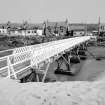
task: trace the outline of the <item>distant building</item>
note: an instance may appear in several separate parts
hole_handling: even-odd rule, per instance
[[[105,32],[105,24],[100,23],[99,26],[99,32]]]
[[[7,29],[0,28],[0,34],[3,34],[1,35],[6,34],[8,33]]]
[[[74,31],[73,34],[73,36],[81,36],[85,34],[85,32],[83,31],[77,30],[79,31]]]
[[[95,30],[92,32],[93,36],[94,36],[98,35],[98,31]]]
[[[43,30],[39,29],[36,30],[36,35],[42,36],[43,34]]]
[[[25,35],[27,36],[36,35],[36,30],[28,29],[29,30],[25,30]]]
[[[16,30],[12,29],[10,31],[10,35],[12,36],[16,36],[20,35],[21,36],[27,36],[36,35],[36,30],[30,29],[14,29]]]
[[[85,34],[86,30],[86,25],[84,24],[69,24],[69,31],[73,31],[73,36],[81,36]]]

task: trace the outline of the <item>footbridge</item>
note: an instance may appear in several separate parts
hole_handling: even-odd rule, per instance
[[[5,78],[20,79],[30,74],[30,73],[35,71],[36,75],[37,82],[38,81],[40,81],[44,82],[46,75],[50,65],[50,63],[54,62],[55,60],[62,56],[68,64],[70,63],[70,59],[69,62],[61,55],[65,54],[66,52],[70,52],[71,50],[80,45],[85,43],[86,44],[91,38],[91,36],[83,36],[81,37],[77,37],[66,39],[55,41],[45,43],[34,45],[24,47],[16,48],[8,50],[2,51],[0,53],[0,76],[1,78]],[[41,80],[40,80],[39,76],[41,76],[38,74],[42,74]],[[45,67],[41,67],[44,65],[46,65]],[[70,57],[70,53],[69,53],[69,57]]]

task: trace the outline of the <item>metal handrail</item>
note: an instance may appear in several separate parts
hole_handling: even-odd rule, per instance
[[[15,74],[19,72],[22,72],[20,71],[24,69],[24,68],[20,70],[17,72],[14,71],[13,68],[14,65],[21,64],[21,63],[26,61],[29,60],[30,60],[30,64],[29,67],[33,66],[40,63],[41,62],[42,62],[47,59],[48,59],[53,56],[57,54],[62,53],[63,51],[75,46],[84,42],[90,39],[90,37],[88,36],[84,37],[79,37],[67,39],[57,41],[49,42],[45,44],[41,44],[39,48],[37,45],[28,46],[27,48],[23,47],[23,49],[21,46],[20,51],[21,49],[23,50],[19,52],[21,53],[17,52],[19,53],[15,53],[16,50],[20,48],[15,49],[17,48],[14,49],[14,50],[12,54],[13,55],[4,56],[6,57],[1,57],[0,60],[5,58],[7,59],[7,63],[9,62],[9,66],[8,63],[7,66],[3,68],[5,68],[8,67],[8,74],[9,77],[14,74],[16,78],[16,75]],[[14,57],[17,57],[18,59],[18,57],[23,55],[24,56],[26,54],[30,54],[29,57],[30,58],[24,58],[23,60],[19,59],[21,60],[16,60],[18,61],[13,63],[12,65],[11,60],[10,58],[17,59]],[[11,72],[9,69],[12,69],[12,75],[10,72]],[[2,68],[1,68],[0,70],[4,69]],[[29,49],[29,50],[27,49],[28,47]],[[74,41],[75,39],[75,43]]]

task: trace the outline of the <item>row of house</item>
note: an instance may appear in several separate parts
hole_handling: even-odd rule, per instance
[[[13,29],[10,30],[1,28],[0,31],[0,35],[9,35],[13,36],[16,35],[14,36],[19,35],[27,36],[34,35],[40,35],[41,36],[43,32],[43,30],[39,29],[35,30],[31,29],[23,30],[24,29],[12,30]]]
[[[71,32],[72,31],[74,36],[84,35],[87,32],[85,31],[89,32],[88,29],[91,30],[88,28],[91,28],[93,30],[98,30],[94,28],[96,25],[92,25],[88,26],[90,25],[87,26],[86,24],[82,24],[81,22],[81,24],[77,23],[68,24],[68,23],[67,19],[66,21],[56,22],[49,22],[49,21],[39,24],[33,24],[29,25],[31,24],[28,25],[26,22],[22,27],[20,24],[10,24],[10,23],[7,25],[0,25],[0,34],[3,35],[12,35],[10,36],[19,35],[28,36],[33,35],[37,35],[41,36],[45,34],[48,35],[57,35],[55,36],[61,35],[65,35],[67,30]],[[100,26],[100,30],[104,30],[103,26]]]
[[[0,25],[0,35],[8,35],[12,36],[16,35],[14,36],[19,35],[27,36],[32,35],[42,35],[43,31],[42,29],[37,27],[33,24],[30,24],[26,23],[28,24],[24,23],[26,24],[21,24],[13,23],[7,22],[9,23],[1,24]]]
[[[26,36],[37,35],[42,36],[43,30],[38,29],[36,30],[30,29],[24,30],[20,29],[18,30],[11,30],[9,33],[9,35],[21,35]]]
[[[31,25],[33,24],[28,24],[26,23],[22,25],[24,26],[22,26],[18,24],[11,24],[9,21],[7,25],[0,25],[0,34],[2,35],[6,35],[4,34],[13,36],[16,35],[14,36],[19,35],[27,36],[34,35],[40,35],[40,36],[44,34],[46,34],[46,36],[49,35],[47,36],[52,35],[57,35],[55,36],[61,35],[65,35],[66,31],[67,23],[67,21],[61,22],[47,22],[49,21],[39,24]],[[39,28],[32,27],[35,26]]]

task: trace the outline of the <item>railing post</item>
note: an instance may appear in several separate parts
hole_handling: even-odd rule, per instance
[[[10,79],[11,72],[9,60],[9,56],[8,55],[7,59],[8,71],[8,76]]]
[[[44,73],[44,75],[42,79],[42,82],[44,82],[48,71],[50,64],[50,59],[49,59],[46,69]]]
[[[17,77],[12,64],[11,65],[10,57],[9,55],[7,59],[8,67],[8,77],[11,78],[11,71],[14,76],[16,80],[17,78]]]
[[[40,74],[36,73],[36,78],[37,82],[40,82],[39,75]],[[36,67],[37,71],[40,69],[38,64],[36,64]]]

